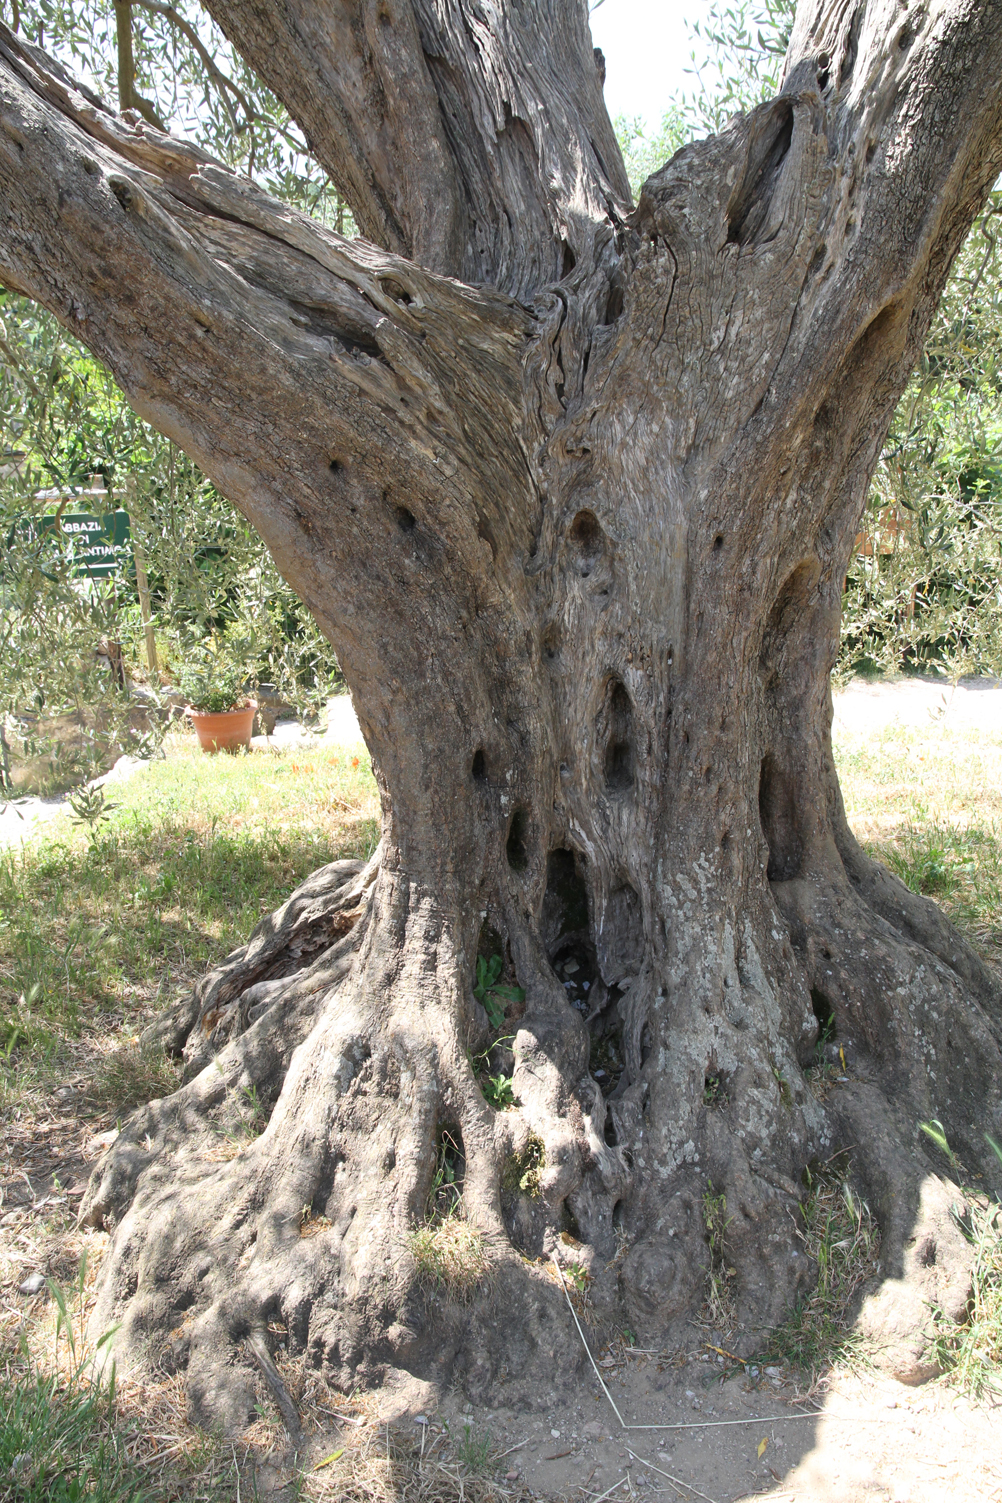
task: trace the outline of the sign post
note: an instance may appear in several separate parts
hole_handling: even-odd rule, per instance
[[[119,509],[100,516],[88,513],[63,511],[35,518],[34,525],[40,535],[55,532],[59,533],[70,543],[70,554],[74,574],[90,578],[103,578],[119,573],[130,552],[130,518],[126,511]],[[35,499],[50,499],[45,492]],[[77,497],[64,498],[71,503]],[[106,492],[89,494],[106,496]]]
[[[135,566],[137,590],[144,632],[148,665],[151,673],[158,674],[158,662],[151,607],[146,561],[144,551],[138,541],[133,539],[133,555]]]
[[[140,542],[132,537],[129,512],[120,508],[102,515],[63,510],[69,504],[99,498],[106,501],[109,494],[105,489],[92,488],[67,496],[58,491],[38,492],[36,501],[60,501],[57,512],[38,517],[33,524],[39,535],[56,532],[69,542],[72,571],[77,577],[104,578],[121,573],[131,552],[135,567],[136,583],[145,640],[147,661],[152,674],[159,672],[146,558]],[[126,500],[130,497],[136,481],[131,475],[126,482]]]

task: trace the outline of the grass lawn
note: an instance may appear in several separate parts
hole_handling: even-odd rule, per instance
[[[22,849],[0,851],[0,1052],[8,1094],[48,1085],[69,1070],[93,1067],[103,1053],[134,1036],[150,1017],[247,937],[262,914],[275,908],[309,872],[337,857],[370,855],[378,838],[376,789],[365,749],[317,743],[311,748],[231,756],[202,754],[191,732],[178,731],[168,740],[168,756],[125,783],[107,787],[108,814],[92,831],[62,815]]]
[[[872,734],[837,726],[834,747],[849,822],[866,849],[896,872],[913,890],[933,897],[989,958],[1002,966],[1002,735],[965,726],[952,726],[948,715],[919,726],[893,724]]]

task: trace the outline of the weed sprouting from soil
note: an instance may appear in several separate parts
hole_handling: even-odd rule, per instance
[[[484,1475],[489,1470],[492,1447],[492,1441],[488,1432],[476,1429],[473,1425],[467,1422],[462,1425],[461,1433],[453,1434],[448,1427],[455,1455],[462,1465],[475,1475]]]
[[[877,1271],[880,1243],[878,1227],[866,1203],[853,1191],[843,1163],[838,1159],[808,1171],[808,1193],[801,1206],[802,1226],[797,1231],[806,1255],[817,1268],[817,1282],[812,1293],[798,1303],[784,1324],[770,1333],[768,1355],[813,1372],[839,1361],[860,1361],[863,1347],[851,1324],[852,1305],[861,1286]]]
[[[707,1276],[707,1291],[702,1318],[710,1325],[727,1329],[733,1326],[735,1318],[735,1302],[730,1282],[736,1271],[728,1267],[726,1255],[726,1230],[730,1220],[727,1214],[726,1196],[722,1193],[715,1193],[712,1181],[708,1181],[703,1197],[703,1221],[710,1254],[710,1264]]]

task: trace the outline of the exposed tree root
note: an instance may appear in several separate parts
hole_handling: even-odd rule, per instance
[[[316,871],[296,889],[279,909],[261,920],[246,945],[239,947],[200,981],[193,991],[144,1030],[143,1044],[162,1044],[169,1053],[184,1056],[188,1075],[200,1068],[230,1039],[240,1035],[284,997],[290,1001],[293,985],[303,980],[303,973],[323,964],[363,916],[368,893],[378,868],[378,849],[368,864],[351,860],[336,861]]]

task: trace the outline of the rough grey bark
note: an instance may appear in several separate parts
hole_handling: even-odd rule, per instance
[[[380,779],[384,827],[377,861],[319,872],[159,1030],[188,1059],[188,1084],[136,1114],[93,1177],[84,1214],[113,1232],[96,1320],[122,1319],[119,1350],[186,1367],[194,1411],[241,1424],[254,1390],[242,1342],[280,1314],[292,1341],[348,1385],[407,1375],[501,1397],[509,1374],[570,1369],[579,1357],[553,1285],[532,1261],[574,1230],[599,1315],[664,1341],[699,1307],[707,1259],[701,1204],[708,1180],[726,1195],[739,1322],[750,1346],[812,1278],[793,1233],[806,1163],[845,1147],[882,1223],[885,1281],[866,1314],[895,1371],[921,1376],[927,1298],[961,1310],[949,1192],[931,1178],[917,1124],[936,1115],[959,1151],[991,1177],[981,1131],[1001,1132],[999,983],[937,911],[863,856],[846,824],[831,754],[829,673],[837,651],[841,589],[871,469],[957,248],[1002,164],[1002,10],[964,0],[906,11],[890,0],[801,5],[779,97],[678,155],[648,182],[631,214],[580,4],[265,7],[213,1],[213,13],[285,101],[381,246],[343,241],[149,126],[83,95],[41,53],[0,30],[0,276],[50,308],[114,370],[137,410],[183,445],[255,524],[337,648]],[[420,1284],[407,1235],[423,1219],[443,1128],[461,1147],[464,1213],[488,1238],[512,1322],[486,1296],[466,1307]],[[493,1111],[469,1061],[493,1036],[472,988],[477,949],[499,949],[527,1004],[509,1015],[516,1110]],[[804,1072],[829,1015],[851,1079],[821,1102]],[[233,1158],[219,1156],[252,1086],[270,1115],[265,1131]],[[537,1139],[546,1150],[539,1198],[519,1192],[511,1172]],[[707,1078],[724,1083],[726,1106],[704,1101]]]

